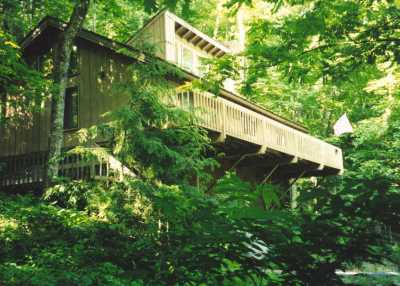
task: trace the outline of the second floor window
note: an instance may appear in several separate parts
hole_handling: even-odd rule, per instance
[[[32,63],[32,67],[36,70],[42,73],[46,77],[50,77],[52,72],[53,66],[52,50],[49,51],[43,54],[37,55],[34,59]]]
[[[75,76],[79,74],[79,57],[78,50],[77,46],[74,45],[71,52],[70,60],[70,64],[68,74],[71,77]]]
[[[6,91],[2,91],[2,93],[0,95],[0,123],[6,119],[7,113],[7,96],[5,92]]]
[[[46,77],[50,77],[52,73],[53,69],[53,61],[54,51],[55,50],[51,49],[44,53],[36,55],[33,59],[31,63],[32,68],[42,73]],[[71,77],[77,76],[79,73],[79,53],[78,48],[75,44],[72,48],[70,58],[70,63],[68,72],[68,76]]]
[[[76,87],[71,87],[66,89],[65,99],[64,110],[64,128],[65,130],[74,129],[78,128],[78,88]]]
[[[182,66],[186,69],[192,71],[193,69],[194,60],[193,57],[194,56],[192,50],[189,49],[185,47],[182,47]]]

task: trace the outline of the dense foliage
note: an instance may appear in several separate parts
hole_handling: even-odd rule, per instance
[[[26,64],[22,57],[19,47],[12,36],[0,28],[0,124],[10,123],[28,118],[33,112],[41,109],[41,105],[43,100],[47,94],[48,82],[44,79],[43,75],[29,68]]]
[[[126,95],[129,100],[122,109],[107,115],[107,123],[80,132],[84,142],[74,152],[82,152],[98,135],[113,139],[104,151],[110,152],[137,174],[137,178],[127,178],[122,182],[112,177],[104,181],[73,182],[66,180],[46,191],[42,198],[31,195],[0,195],[0,285],[340,285],[351,283],[369,285],[367,279],[341,279],[336,271],[362,267],[364,263],[400,265],[400,196],[399,181],[400,115],[398,97],[398,40],[399,9],[397,1],[216,1],[193,1],[193,3],[163,0],[187,20],[226,41],[235,37],[235,3],[256,4],[252,7],[241,6],[250,16],[246,23],[249,29],[247,48],[242,54],[246,59],[243,74],[238,72],[244,62],[236,57],[224,57],[214,65],[205,81],[198,84],[217,91],[223,79],[232,75],[243,80],[240,86],[247,97],[279,113],[303,123],[317,136],[329,137],[333,122],[346,111],[355,128],[355,133],[327,139],[344,149],[346,171],[343,176],[300,181],[296,184],[297,196],[294,209],[284,208],[279,199],[282,189],[266,184],[255,185],[241,180],[232,172],[228,172],[214,184],[210,183],[212,169],[218,167],[215,151],[205,131],[197,127],[195,112],[187,112],[172,105],[171,94],[176,91],[165,78],[180,78],[179,72],[158,61],[135,64],[127,72],[130,81],[117,84],[112,91]],[[15,106],[26,113],[39,106],[45,81],[39,74],[28,69],[21,59],[16,41],[46,13],[68,19],[73,1],[2,1],[0,42],[0,94],[8,94],[25,89],[27,102],[15,101]],[[142,1],[115,0],[93,2],[85,23],[86,27],[119,40],[126,40],[149,16],[148,9],[154,9],[160,1],[147,1],[145,10]],[[268,17],[261,16],[269,8]],[[382,278],[378,283],[389,283]]]
[[[196,127],[196,117],[191,113],[176,107],[173,102],[177,91],[173,84],[165,78],[173,76],[178,78],[181,76],[178,69],[173,69],[165,63],[155,60],[147,63],[137,64],[128,71],[132,79],[115,87],[115,92],[129,95],[129,104],[110,115],[113,120],[104,127],[115,136],[114,152],[129,165],[136,165],[136,167],[144,177],[152,177],[167,183],[182,184],[188,184],[196,180],[205,184],[210,176],[204,170],[212,170],[217,164],[213,158],[207,158],[207,154],[213,151],[206,131]]]
[[[247,264],[246,249],[242,242],[247,240],[244,234],[239,232],[227,217],[219,213],[215,200],[201,196],[196,189],[181,189],[175,186],[152,186],[138,181],[106,184],[77,184],[60,186],[48,192],[48,200],[56,200],[57,205],[48,204],[30,197],[13,198],[2,196],[1,217],[2,240],[0,281],[6,285],[154,285],[195,284],[220,285],[224,281],[257,271],[253,264]]]

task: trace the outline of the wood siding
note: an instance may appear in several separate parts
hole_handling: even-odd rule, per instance
[[[69,86],[77,85],[79,90],[78,103],[78,128],[87,128],[100,123],[105,122],[106,118],[105,114],[120,107],[128,102],[128,97],[113,91],[113,85],[123,80],[127,75],[126,71],[129,61],[124,57],[105,48],[83,41],[78,42],[79,70],[79,74],[74,83],[69,83]],[[50,123],[50,101],[43,102],[43,108],[41,112],[31,115],[28,120],[23,120],[17,127],[0,128],[0,157],[23,154],[34,152],[47,151]],[[69,130],[65,132],[65,147],[76,145],[76,130]]]
[[[155,55],[163,59],[167,59],[165,54],[170,54],[170,52],[166,53],[166,41],[167,43],[166,35],[169,35],[170,25],[166,25],[165,12],[159,16],[161,17],[156,17],[144,26],[135,37],[134,41],[131,42],[132,45],[140,49],[149,45],[154,49]],[[168,43],[172,40],[168,39]]]
[[[200,125],[212,131],[220,133],[221,138],[228,137],[245,142],[249,145],[259,146],[259,153],[264,154],[268,149],[283,154],[293,156],[296,162],[303,159],[317,164],[316,168],[321,171],[325,166],[338,171],[343,171],[342,153],[339,148],[311,136],[260,112],[256,112],[241,102],[233,96],[229,99],[222,97],[216,97],[207,93],[188,93],[187,104],[196,110],[200,110]],[[114,85],[125,82],[130,74],[126,71],[135,61],[103,46],[101,42],[95,43],[82,39],[77,43],[79,59],[79,74],[71,81],[70,85],[77,85],[79,90],[78,117],[78,128],[86,128],[108,121],[106,114],[128,103],[129,97],[118,92]],[[50,113],[49,102],[45,102],[42,113],[34,114],[30,120],[26,120],[16,128],[0,129],[0,157],[47,151],[50,122]],[[66,132],[64,147],[69,147],[77,145],[76,130],[70,130]],[[181,99],[185,98],[181,94]]]
[[[209,52],[215,49],[211,48],[208,52],[200,47],[198,43],[203,42],[207,43],[206,46],[215,47],[209,40],[198,35],[199,32],[188,24],[186,30],[191,32],[188,33],[192,38],[201,39],[196,41],[197,45],[178,34],[177,25],[179,25],[177,21],[181,21],[177,16],[171,13],[164,11],[156,16],[139,31],[137,35],[128,43],[139,48],[140,48],[145,44],[149,44],[153,46],[155,50],[155,55],[161,58],[177,65],[185,70],[198,76],[202,76],[201,67],[201,58],[206,58],[210,59],[217,56]],[[192,67],[185,67],[182,57],[183,47],[192,53],[193,63]],[[231,92],[236,93],[235,82],[231,79],[224,80],[224,88]]]

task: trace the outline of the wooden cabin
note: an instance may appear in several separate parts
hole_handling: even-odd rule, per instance
[[[261,181],[270,177],[277,181],[302,176],[319,176],[339,174],[343,171],[342,152],[339,148],[310,135],[304,127],[283,118],[249,101],[235,93],[234,83],[228,81],[218,96],[205,92],[186,92],[178,94],[176,102],[183,107],[189,103],[192,108],[202,110],[200,125],[208,130],[218,148],[227,155],[221,159],[222,167],[219,173],[232,168],[236,169],[239,175],[248,180]],[[123,82],[126,75],[125,71],[128,66],[144,61],[143,55],[137,47],[148,42],[156,47],[155,52],[157,57],[180,68],[187,82],[202,76],[201,58],[221,57],[230,52],[229,48],[209,37],[168,11],[164,10],[157,14],[137,33],[126,44],[113,41],[98,34],[82,29],[77,36],[72,58],[70,76],[65,101],[65,134],[64,147],[69,148],[77,145],[76,132],[82,128],[87,128],[108,120],[103,115],[124,105],[129,100],[122,94],[116,93],[111,87],[116,82]],[[50,120],[50,106],[47,100],[43,112],[32,115],[30,122],[13,128],[0,128],[0,188],[8,188],[15,185],[42,183],[47,154]],[[27,36],[20,45],[28,62],[40,69],[48,58],[59,34],[65,27],[65,23],[47,16]],[[87,178],[104,174],[111,169],[123,170],[122,173],[130,173],[111,154],[107,161],[81,165],[79,157],[67,158],[62,165],[62,174],[75,178]],[[121,48],[130,51],[129,56],[121,53]]]

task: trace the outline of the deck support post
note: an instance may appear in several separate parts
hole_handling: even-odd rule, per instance
[[[216,143],[224,143],[226,139],[226,133],[222,132],[217,136],[216,141]]]
[[[220,119],[222,123],[221,130],[221,131],[218,136],[216,140],[217,143],[224,143],[226,139],[226,109],[224,105],[222,104],[220,104],[219,107],[220,113],[219,115],[221,119]]]
[[[280,165],[279,163],[275,165],[275,166],[269,173],[261,182],[261,184],[265,184],[270,178],[278,168]]]
[[[266,153],[268,148],[267,149],[267,145],[262,145],[257,152],[257,154],[265,154]]]

